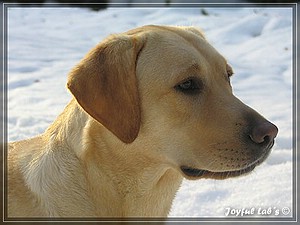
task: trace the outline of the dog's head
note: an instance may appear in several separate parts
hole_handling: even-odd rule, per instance
[[[186,178],[193,179],[204,177],[222,179],[243,174],[251,171],[267,157],[273,144],[278,131],[277,127],[268,121],[255,111],[244,104],[233,95],[230,80],[233,71],[224,58],[208,43],[200,30],[190,27],[150,26],[146,26],[118,35],[111,36],[97,46],[71,71],[68,81],[68,87],[84,110],[96,120],[102,124],[111,132],[124,143],[131,144],[138,143],[146,148],[151,148],[156,154],[163,155],[167,164],[181,171]]]

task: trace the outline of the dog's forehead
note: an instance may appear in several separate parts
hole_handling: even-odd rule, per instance
[[[205,58],[208,62],[216,62],[220,61],[222,63],[226,61],[222,55],[205,39],[203,33],[199,30],[193,27],[182,27],[164,26],[160,26],[157,28],[152,30],[152,36],[150,31],[150,35],[154,43],[163,51],[169,49],[168,54],[176,54],[180,57],[181,55],[185,57],[181,59],[189,61],[192,58],[201,59],[201,57]],[[151,38],[148,39],[151,40]]]
[[[190,68],[196,68],[204,73],[213,68],[218,68],[225,67],[226,61],[223,56],[216,51],[205,39],[202,33],[195,28],[187,27],[152,26],[148,26],[147,28],[143,28],[143,32],[147,32],[147,42],[145,45],[140,61],[143,65],[143,69],[147,68],[153,72],[153,74],[172,74],[177,76],[176,71],[189,71]]]

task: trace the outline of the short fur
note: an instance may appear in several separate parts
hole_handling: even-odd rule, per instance
[[[110,36],[91,50],[69,74],[67,85],[74,97],[62,113],[44,133],[31,139],[9,143],[8,166],[8,217],[149,217],[154,216],[167,217],[174,197],[184,177],[188,179],[210,178],[221,179],[240,175],[251,170],[265,159],[269,152],[271,144],[255,143],[261,135],[263,129],[254,127],[268,126],[268,135],[274,139],[277,131],[270,123],[252,109],[243,104],[233,95],[228,79],[228,73],[232,73],[231,68],[223,57],[208,43],[200,30],[192,27],[146,26],[120,34]],[[178,85],[192,77],[201,81],[201,88],[197,95],[187,95],[178,89]],[[200,171],[198,176],[190,174],[195,170],[189,168],[196,168]]]

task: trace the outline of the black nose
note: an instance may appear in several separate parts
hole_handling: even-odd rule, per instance
[[[278,128],[273,124],[267,121],[259,124],[254,127],[251,132],[250,137],[252,140],[254,142],[258,144],[263,144],[261,143],[268,145],[272,142],[273,142],[278,132]]]

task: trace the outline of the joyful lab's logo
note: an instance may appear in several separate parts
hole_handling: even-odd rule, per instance
[[[286,207],[281,208],[281,209],[276,207],[260,208],[262,207],[256,208],[255,207],[249,208],[242,208],[240,209],[227,207],[225,210],[225,216],[237,217],[256,216],[289,216],[291,215],[291,211],[290,208]]]

